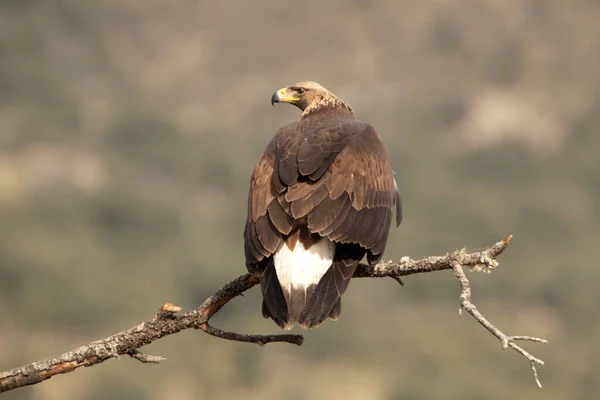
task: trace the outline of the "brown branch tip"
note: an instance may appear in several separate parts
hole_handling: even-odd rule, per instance
[[[0,392],[39,383],[58,374],[68,373],[82,366],[92,366],[122,355],[127,355],[143,363],[158,363],[165,360],[164,357],[142,353],[138,349],[168,335],[174,334],[182,330],[193,328],[219,338],[257,344],[261,346],[269,343],[282,342],[301,345],[303,341],[303,336],[294,334],[254,335],[223,331],[210,325],[208,320],[228,302],[259,283],[259,277],[255,274],[245,274],[228,283],[192,311],[180,314],[181,307],[166,302],[152,318],[134,327],[72,350],[54,358],[33,362],[27,365],[9,370],[0,373]],[[360,264],[353,277],[364,277],[375,278],[390,277],[402,284],[402,276],[452,269],[461,286],[460,301],[460,311],[465,310],[479,323],[501,342],[502,348],[511,348],[527,359],[531,366],[536,383],[541,387],[536,365],[544,365],[543,361],[535,357],[516,344],[517,341],[529,341],[541,343],[548,343],[545,339],[528,336],[508,336],[498,329],[481,314],[471,300],[471,288],[463,267],[491,273],[498,265],[497,258],[507,247],[512,239],[512,234],[481,252],[467,253],[464,249],[444,256],[436,256],[413,260],[408,257],[403,257],[397,262],[381,262],[375,266]]]

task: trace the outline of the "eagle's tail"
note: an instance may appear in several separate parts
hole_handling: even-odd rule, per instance
[[[309,298],[298,320],[298,324],[304,328],[308,329],[319,326],[325,319],[330,318],[337,321],[341,313],[341,297],[345,292],[356,269],[365,252],[361,247],[355,244],[345,244],[337,243],[335,254],[332,265],[322,277]]]
[[[306,329],[318,326],[328,317],[337,321],[341,312],[341,299],[360,260],[366,254],[359,245],[334,243],[325,238],[312,239],[312,243],[300,239],[301,235],[297,235],[297,239],[287,241],[276,253],[261,277],[261,285],[263,293],[263,317],[273,319],[282,329],[291,329],[295,323]]]
[[[270,318],[279,326],[284,329],[288,329],[291,327],[288,321],[288,312],[285,298],[275,270],[273,257],[271,258],[268,263],[260,278],[261,291],[263,295],[262,314],[264,318]]]
[[[261,285],[263,289],[263,316],[273,319],[282,329],[291,329],[298,321],[313,291],[317,287],[319,282],[333,262],[335,250],[335,244],[326,238],[315,234],[311,234],[305,226],[296,230],[274,254],[271,262],[264,272],[261,278]]]

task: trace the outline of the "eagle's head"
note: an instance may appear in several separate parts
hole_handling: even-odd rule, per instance
[[[340,107],[351,111],[350,106],[336,96],[331,92],[318,83],[309,81],[299,82],[289,86],[280,89],[273,94],[271,98],[271,104],[280,103],[288,103],[294,105],[303,111],[303,117],[325,107],[330,108],[336,108]]]

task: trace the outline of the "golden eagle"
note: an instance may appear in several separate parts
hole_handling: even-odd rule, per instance
[[[267,146],[252,174],[248,202],[248,213],[244,234],[244,242],[246,265],[249,271],[260,273],[260,281],[263,298],[262,313],[265,318],[271,318],[280,328],[289,329],[295,324],[307,329],[318,326],[327,318],[337,320],[341,312],[341,299],[358,264],[366,254],[369,264],[375,264],[381,259],[386,245],[394,206],[397,226],[402,221],[401,202],[386,148],[380,136],[370,124],[355,119],[351,107],[319,84],[314,82],[300,82],[276,91],[271,98],[272,105],[277,102],[291,103],[303,111],[299,120],[279,129]]]

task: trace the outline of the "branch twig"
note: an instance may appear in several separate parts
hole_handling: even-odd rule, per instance
[[[135,349],[128,353],[131,357],[143,363],[158,363],[162,361],[166,360],[166,358],[159,356],[142,353]]]
[[[156,363],[165,360],[163,357],[141,353],[138,349],[163,337],[190,328],[198,329],[216,337],[262,345],[275,342],[284,342],[301,345],[304,336],[291,334],[263,335],[251,335],[224,331],[210,325],[209,320],[215,314],[229,301],[259,283],[259,277],[255,274],[245,274],[230,282],[207,299],[197,308],[189,312],[177,315],[181,308],[170,303],[164,304],[154,317],[132,328],[70,351],[55,358],[35,362],[0,373],[0,392],[38,383],[58,374],[67,373],[83,366],[91,366],[122,355],[128,355],[142,363]],[[413,260],[405,256],[398,262],[382,262],[375,266],[360,264],[355,273],[354,277],[390,277],[402,284],[401,276],[452,269],[461,283],[461,307],[466,310],[480,323],[502,342],[503,348],[511,347],[530,361],[536,381],[540,386],[535,364],[543,365],[543,361],[536,358],[514,343],[519,340],[526,340],[547,343],[544,339],[522,336],[509,337],[496,328],[481,315],[470,299],[470,285],[461,266],[490,271],[498,265],[496,258],[508,247],[510,236],[481,252],[467,254],[463,251],[445,255]]]
[[[460,305],[459,313],[464,309],[478,322],[484,327],[493,335],[501,341],[502,349],[510,347],[529,360],[535,381],[540,388],[542,387],[536,367],[536,363],[543,366],[545,362],[533,356],[521,347],[516,344],[515,341],[529,341],[541,343],[548,343],[546,339],[528,336],[509,336],[505,334],[497,328],[485,318],[471,301],[471,291],[470,284],[462,267],[464,265],[461,260],[452,261],[452,267],[456,276],[459,281],[461,286]],[[511,238],[511,236],[504,240],[507,245]],[[494,269],[497,264],[497,262],[489,266]]]

